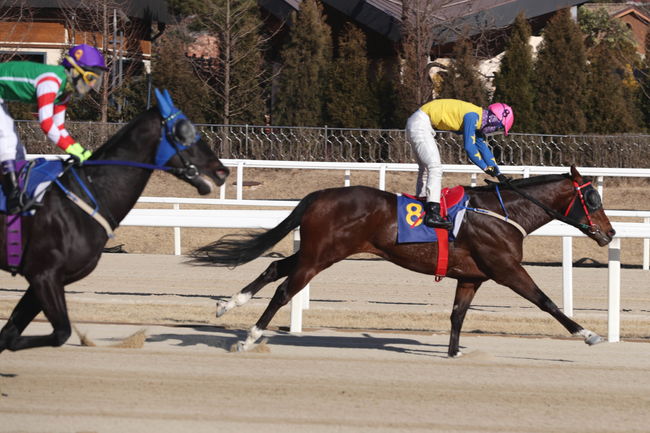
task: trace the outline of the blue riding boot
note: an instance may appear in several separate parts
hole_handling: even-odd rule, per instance
[[[0,163],[3,177],[2,188],[6,198],[6,212],[9,214],[16,214],[20,213],[22,208],[21,201],[21,195],[16,174],[15,160],[7,160]]]

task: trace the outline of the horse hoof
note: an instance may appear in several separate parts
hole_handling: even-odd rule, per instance
[[[237,343],[237,346],[236,351],[239,352],[244,352],[248,351],[248,349],[245,343],[240,341],[240,342]]]
[[[451,358],[458,358],[463,356],[463,353],[460,351],[459,351],[454,354],[448,354],[448,357]]]
[[[585,343],[591,346],[591,345],[595,345],[603,342],[604,340],[598,334],[592,333],[591,335],[586,338],[585,339]]]
[[[216,316],[217,318],[223,316],[227,311],[226,307],[227,303],[223,301],[217,301],[217,305]]]

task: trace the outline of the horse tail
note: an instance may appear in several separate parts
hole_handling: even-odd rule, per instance
[[[318,190],[304,197],[287,217],[275,227],[261,233],[251,233],[229,234],[212,243],[194,250],[190,255],[192,263],[206,263],[221,266],[235,267],[249,262],[259,257],[270,248],[276,244],[300,224],[304,213],[316,199],[318,195]]]

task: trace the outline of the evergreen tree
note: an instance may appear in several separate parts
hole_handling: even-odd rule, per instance
[[[347,23],[344,27],[338,42],[338,58],[334,61],[330,70],[330,78],[328,82],[326,94],[327,124],[334,127],[357,128],[376,128],[378,124],[378,107],[372,99],[372,94],[368,78],[369,66],[366,45],[366,39],[364,33],[351,23]]]
[[[454,52],[452,61],[444,75],[439,96],[441,98],[448,98],[459,99],[483,107],[487,106],[488,98],[488,93],[478,74],[478,62],[472,51],[472,45],[470,41],[466,40],[457,42],[454,48]]]
[[[379,128],[392,129],[396,128],[400,129],[404,127],[405,118],[399,116],[399,94],[396,86],[397,82],[396,77],[399,76],[396,65],[389,61],[383,60],[377,62],[371,75],[370,80],[373,102],[377,109]]]
[[[587,124],[584,108],[587,79],[587,74],[585,50],[582,33],[571,17],[568,10],[564,9],[556,13],[554,17],[550,20],[543,33],[544,39],[540,46],[534,69],[533,80],[536,96],[535,105],[537,133],[573,134],[586,132]]]
[[[618,132],[629,132],[636,129],[634,113],[634,104],[630,104],[621,77],[612,64],[612,52],[607,46],[603,45],[593,51],[588,69],[588,87],[586,103],[586,112],[588,123],[587,132],[604,134]]]
[[[323,125],[325,120],[324,113],[324,91],[327,85],[328,67],[332,57],[331,31],[325,20],[321,5],[315,0],[306,0],[301,3],[300,12],[292,14],[291,20],[292,24],[288,39],[282,50],[282,69],[278,77],[277,100],[273,111],[273,123],[278,125],[311,126]]]
[[[645,57],[640,71],[639,86],[640,84],[639,100],[639,104],[641,111],[645,130],[650,129],[650,33],[648,33],[645,38]]]
[[[534,112],[533,112],[534,92],[532,84],[533,65],[532,50],[529,44],[531,33],[531,28],[523,13],[519,13],[516,19],[507,44],[506,50],[500,64],[500,70],[495,75],[494,83],[495,89],[493,100],[506,103],[513,108],[516,118],[516,130],[522,132],[532,132],[533,128]]]
[[[586,37],[587,56],[589,63],[589,80],[586,110],[588,121],[588,131],[600,133],[629,132],[639,130],[642,119],[639,105],[633,102],[638,101],[639,85],[633,75],[634,65],[638,65],[639,61],[631,31],[621,22],[609,16],[606,10],[601,8],[594,11],[581,7],[580,12],[579,25]]]

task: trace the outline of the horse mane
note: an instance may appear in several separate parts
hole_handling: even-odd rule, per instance
[[[153,111],[158,111],[154,106],[148,110],[143,111],[123,126],[103,144],[99,147],[93,153],[98,156],[108,151],[118,143],[122,142],[124,136],[131,132],[135,125],[140,123],[141,119],[148,114]]]
[[[514,179],[510,181],[516,186],[520,188],[565,180],[572,176],[568,173],[563,174],[552,174],[536,176],[527,178]],[[466,187],[467,190],[478,191],[493,191],[498,183],[489,183],[488,185],[472,187]],[[500,184],[500,187],[507,188],[507,185]]]

